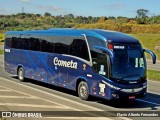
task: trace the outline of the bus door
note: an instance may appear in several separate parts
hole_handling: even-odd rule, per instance
[[[93,68],[95,72],[107,78],[109,78],[109,65],[108,56],[106,54],[102,53],[98,53],[97,56],[97,58],[94,58],[92,59],[93,63]]]

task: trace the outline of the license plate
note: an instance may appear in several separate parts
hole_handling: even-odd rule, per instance
[[[135,99],[135,96],[129,96],[129,99]]]

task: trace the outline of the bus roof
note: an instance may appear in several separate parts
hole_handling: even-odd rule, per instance
[[[119,43],[139,43],[139,41],[135,38],[126,34],[120,32],[107,30],[97,29],[82,29],[66,28],[51,28],[53,29],[43,30],[39,30],[23,31],[9,31],[5,34],[13,34],[11,35],[16,34],[40,34],[44,33],[50,35],[59,35],[63,36],[72,35],[80,35],[85,34],[86,36],[89,35],[97,37],[103,39],[101,40],[106,40],[106,42]]]

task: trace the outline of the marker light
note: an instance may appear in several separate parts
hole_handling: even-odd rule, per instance
[[[113,49],[113,45],[112,44],[108,44],[108,49],[114,50]]]

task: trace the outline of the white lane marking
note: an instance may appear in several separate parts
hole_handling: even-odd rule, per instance
[[[1,90],[0,88],[0,92],[3,91],[1,92],[6,91],[10,92],[12,90],[6,90],[8,89],[4,90]]]
[[[39,99],[36,97],[32,97],[20,96],[4,96],[0,95],[0,98],[19,98],[32,99]]]
[[[32,107],[45,108],[57,108],[68,109],[68,106],[67,108],[63,106],[64,107],[60,106],[56,106],[46,105],[40,105],[30,104],[26,104],[12,103],[0,103],[1,106],[17,106],[28,107]]]
[[[64,106],[64,105],[58,103],[45,99],[35,96],[22,92],[12,89],[8,88],[3,86],[3,88],[8,89],[15,92],[28,96],[28,97],[25,98],[35,98],[39,99],[52,103],[60,106]],[[69,106],[65,106],[66,107],[70,108],[69,107]],[[15,81],[14,83],[16,83]],[[17,97],[19,97],[18,95]],[[0,76],[0,78],[1,78],[1,77]],[[19,84],[19,83],[18,82],[18,84]]]
[[[78,104],[78,105],[87,107],[97,111],[104,111],[102,110],[97,108],[87,105],[73,101],[74,100],[69,99],[56,95],[43,91],[39,89],[34,88],[29,86],[27,86],[23,84],[18,83],[13,81],[11,81],[7,79],[0,77],[1,79],[2,80],[12,83],[22,86],[23,86],[30,89],[43,93],[51,96],[56,97],[60,99],[62,99],[73,103]],[[82,110],[76,109],[79,111],[80,111]],[[61,105],[63,105],[62,103]],[[74,107],[74,109],[75,109],[75,108]]]
[[[0,86],[0,88],[6,89],[2,86]]]
[[[32,96],[30,97],[35,97],[31,95],[26,93],[22,92],[12,89],[11,89],[7,87],[2,86],[4,87],[3,88],[10,90],[12,92],[21,93],[19,94],[25,95],[29,97]]]
[[[160,104],[148,101],[140,99],[135,99],[138,101],[144,102],[155,105],[160,106]]]
[[[43,91],[39,89],[34,88],[26,85],[22,84],[12,81],[9,80],[4,78],[0,77],[1,80],[16,84],[22,86],[23,86],[30,89],[43,93],[54,97],[68,101],[72,103],[77,104],[81,106],[84,106],[97,111],[104,111],[101,109],[99,109],[88,105],[76,102],[70,99],[69,99],[56,95]],[[72,108],[74,110],[78,111],[82,111],[82,110],[74,108],[73,107],[67,106],[68,107]],[[132,120],[129,118],[123,117],[123,119],[128,120]],[[61,105],[62,107],[67,105],[56,103],[57,104]],[[85,112],[87,113],[85,114],[91,114],[89,113]],[[98,115],[94,115],[92,116],[96,116]],[[54,103],[55,102],[51,101],[52,102]],[[41,97],[40,99],[42,99]],[[44,98],[43,100],[45,100]],[[118,118],[120,118],[119,116]]]

